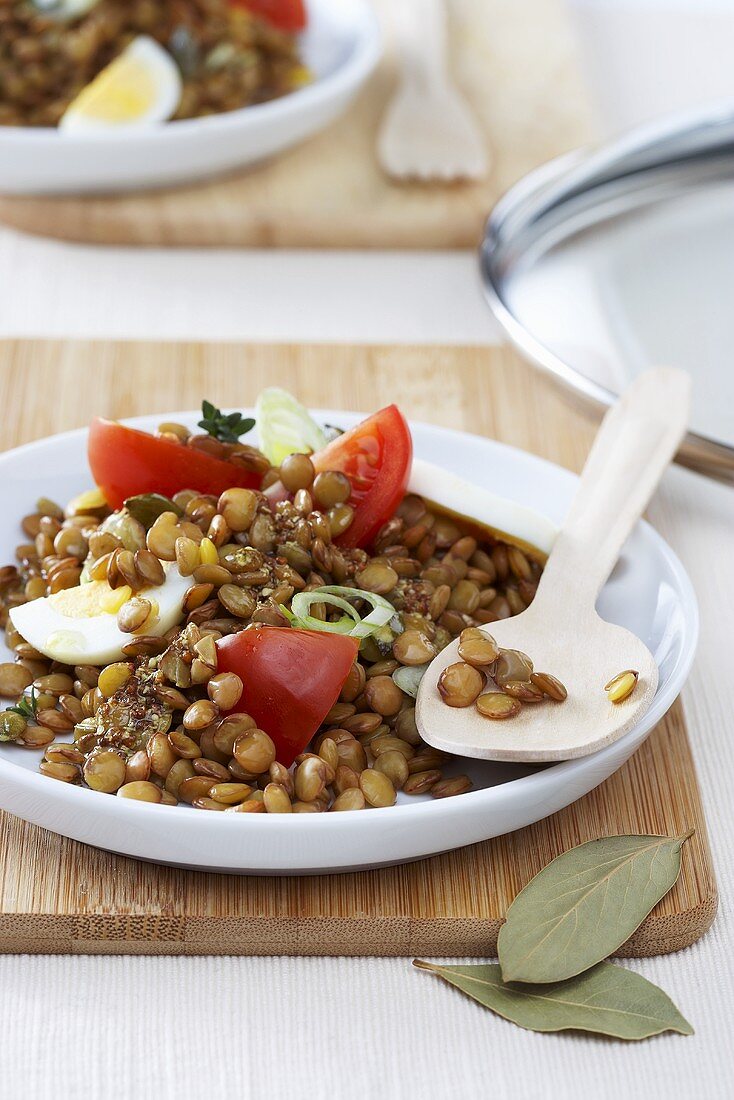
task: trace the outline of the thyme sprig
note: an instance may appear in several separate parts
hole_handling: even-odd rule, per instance
[[[255,425],[255,419],[244,416],[237,412],[226,414],[205,399],[202,403],[202,418],[197,425],[222,443],[237,443],[240,437],[248,433]]]

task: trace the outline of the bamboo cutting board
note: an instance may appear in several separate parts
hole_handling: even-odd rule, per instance
[[[44,198],[0,197],[0,220],[28,232],[99,244],[396,248],[451,248],[475,246],[489,209],[506,188],[538,164],[589,141],[592,131],[587,99],[577,68],[562,0],[449,0],[452,35],[452,70],[477,115],[494,157],[490,177],[481,183],[434,187],[391,183],[378,168],[374,150],[378,124],[395,85],[395,61],[390,41],[390,11],[399,0],[375,0],[385,27],[387,48],[384,62],[355,105],[341,121],[303,145],[258,168],[195,186],[114,197]]]
[[[585,840],[621,832],[681,833],[693,826],[696,835],[683,848],[681,878],[619,953],[647,955],[679,950],[706,932],[716,913],[717,895],[700,798],[682,708],[677,704],[635,756],[601,787],[552,817],[511,835],[406,866],[339,876],[280,879],[227,876],[163,868],[98,851],[0,813],[0,952],[160,954],[493,955],[502,918],[512,898],[532,876],[560,852]],[[93,413],[122,416],[197,406],[204,395],[221,406],[250,404],[264,384],[284,384],[311,405],[371,409],[395,400],[412,417],[491,435],[579,470],[594,429],[508,351],[502,349],[321,347],[16,341],[0,344],[0,450],[68,428],[86,425]]]

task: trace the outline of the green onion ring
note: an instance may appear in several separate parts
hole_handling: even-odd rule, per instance
[[[300,592],[294,595],[291,601],[291,612],[289,616],[293,625],[308,629],[344,634],[359,638],[366,638],[388,623],[396,614],[395,608],[384,598],[369,591],[335,585],[322,587],[306,592]],[[327,603],[348,613],[334,622],[325,622],[310,615],[309,608],[315,603]],[[373,609],[366,617],[362,618],[354,607],[347,600],[361,599],[371,604]]]

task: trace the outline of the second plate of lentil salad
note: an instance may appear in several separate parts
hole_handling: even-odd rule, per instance
[[[209,405],[196,415],[143,424],[154,436],[106,421],[94,424],[86,441],[79,432],[16,452],[52,447],[75,456],[40,507],[27,509],[17,560],[0,574],[13,657],[0,668],[0,688],[22,695],[4,715],[0,789],[3,805],[44,825],[53,811],[56,830],[127,854],[229,870],[288,872],[340,869],[417,857],[518,827],[573,800],[621,764],[676,695],[693,642],[656,620],[635,624],[634,576],[618,589],[609,614],[646,633],[661,665],[661,693],[648,726],[598,756],[591,772],[579,761],[542,770],[447,759],[422,744],[414,723],[413,697],[422,667],[457,632],[489,625],[530,599],[544,556],[527,546],[530,533],[549,550],[554,526],[531,508],[546,498],[553,521],[563,518],[563,494],[526,493],[535,480],[572,476],[485,440],[421,426],[412,429],[418,456],[447,459],[448,475],[471,469],[473,481],[501,485],[524,504],[499,501],[494,519],[510,538],[490,534],[486,513],[464,526],[451,512],[470,511],[471,485],[461,501],[440,499],[460,483],[411,456],[411,433],[398,410],[390,407],[329,444],[321,426],[325,421],[349,427],[357,418],[335,413],[316,416],[295,448],[299,419],[268,408],[268,394],[254,415],[262,417],[260,451],[246,415],[221,413]],[[641,538],[646,587],[652,574],[687,601],[686,578],[665,545],[648,529]],[[406,488],[414,479],[422,488],[434,470],[436,507]],[[84,488],[85,443],[100,490]],[[125,828],[125,814],[145,816],[144,837]],[[231,828],[242,813],[257,819],[238,838]],[[58,802],[70,808],[75,819],[59,829]],[[218,852],[204,836],[213,829],[227,837]],[[176,463],[182,459],[190,485],[176,484]],[[299,826],[325,837],[316,850]],[[35,794],[31,817],[25,787],[32,778]],[[176,447],[173,464],[159,461]],[[155,468],[155,486],[144,479]]]
[[[344,112],[377,65],[382,51],[379,27],[368,0],[307,0],[304,31],[269,27],[257,12],[250,15],[237,0],[188,0],[176,6],[170,24],[158,15],[159,4],[117,4],[115,0],[98,0],[104,7],[101,31],[97,9],[72,21],[72,29],[28,34],[14,22],[14,8],[30,9],[32,5],[2,0],[8,41],[0,41],[0,63],[8,70],[7,88],[0,78],[0,132],[0,190],[7,194],[74,194],[127,191],[191,182],[260,162],[287,149],[326,127]],[[119,38],[106,9],[123,12]],[[72,0],[59,0],[50,19],[75,6]],[[13,57],[16,38],[22,42],[23,58]],[[82,59],[70,68],[66,48],[73,59],[80,50]],[[51,51],[53,73],[37,71],[51,64],[45,54]],[[227,15],[240,29],[230,35]],[[96,73],[98,61],[106,66]]]

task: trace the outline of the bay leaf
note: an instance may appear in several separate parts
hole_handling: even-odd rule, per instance
[[[525,1029],[542,1032],[573,1030],[587,1031],[627,1040],[639,1040],[667,1031],[675,1031],[688,1036],[694,1031],[664,991],[635,972],[603,961],[583,974],[561,982],[537,985],[503,983],[500,965],[493,964],[440,966],[414,959],[414,965],[434,973],[485,1007]]]
[[[498,938],[498,955],[504,981],[556,982],[581,973],[613,953],[630,937],[658,901],[670,890],[680,873],[681,847],[692,831],[678,838],[652,835],[612,836],[588,842],[561,854],[536,875],[515,898],[509,908]]]
[[[161,515],[166,512],[173,512],[180,518],[184,514],[181,508],[170,499],[158,493],[150,493],[129,497],[123,503],[133,518],[137,520],[148,530]]]

